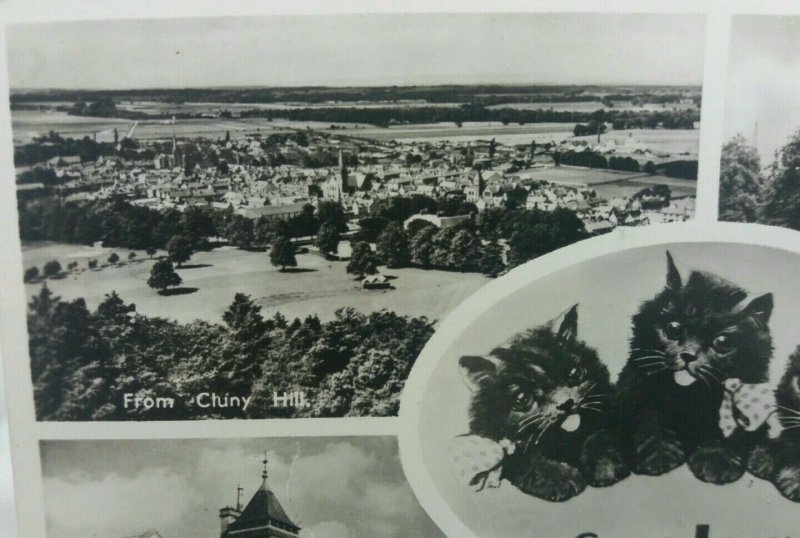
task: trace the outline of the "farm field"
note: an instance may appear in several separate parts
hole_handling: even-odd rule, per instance
[[[138,312],[151,316],[159,316],[186,322],[196,319],[218,322],[237,292],[249,293],[260,306],[265,317],[280,312],[289,319],[315,314],[323,320],[331,320],[337,308],[350,307],[365,313],[385,308],[403,315],[426,316],[440,321],[446,314],[490,279],[481,275],[416,269],[381,269],[385,275],[397,277],[390,282],[397,289],[364,291],[353,277],[345,272],[346,262],[328,261],[315,254],[301,254],[297,256],[299,271],[283,273],[270,265],[268,253],[243,251],[232,247],[224,247],[208,252],[196,253],[184,268],[177,269],[185,288],[197,288],[196,292],[162,297],[146,285],[153,261],[145,259],[137,263],[68,275],[62,279],[48,280],[47,285],[55,294],[67,300],[83,297],[90,309],[95,307],[114,289],[127,302],[136,304]],[[91,257],[103,262],[112,249],[48,243],[23,246],[24,267],[41,266],[47,261],[57,258],[63,266],[74,260],[83,268]],[[39,293],[41,283],[26,284],[28,297]],[[123,260],[127,259],[127,250],[113,249]],[[144,252],[138,252],[139,257],[146,258]]]
[[[130,125],[130,121],[122,119],[85,117],[69,115],[63,112],[55,111],[47,112],[41,111],[13,110],[11,114],[13,138],[15,144],[30,142],[34,137],[44,135],[52,130],[63,136],[77,138],[98,133],[98,141],[102,136],[113,141],[113,130],[116,126],[120,132],[124,133]]]
[[[134,139],[165,139],[171,137],[174,130],[176,136],[187,138],[198,137],[221,138],[228,131],[234,136],[258,133],[266,135],[290,130],[307,128],[325,130],[329,129],[331,123],[317,122],[297,122],[277,119],[273,121],[257,118],[239,119],[209,118],[194,120],[178,120],[175,124],[159,121],[139,121],[133,135]],[[12,111],[12,121],[14,144],[29,143],[33,137],[44,135],[52,130],[66,137],[81,138],[85,136],[96,137],[99,142],[113,141],[113,129],[118,128],[120,138],[126,135],[134,122],[129,120],[71,116],[62,112]],[[352,130],[365,128],[363,124],[347,124],[337,123]]]
[[[510,145],[529,144],[533,139],[538,143],[554,142],[558,143],[568,139],[595,141],[595,136],[577,137],[572,136],[574,123],[507,124],[499,122],[465,122],[460,128],[450,121],[446,123],[403,125],[386,128],[367,124],[337,124],[347,128],[336,133],[382,141],[391,140],[434,143],[445,141],[463,143],[494,138],[501,144]],[[132,137],[139,139],[165,139],[171,137],[173,130],[178,137],[187,138],[198,137],[219,138],[230,132],[233,137],[259,133],[265,135],[296,129],[330,130],[330,123],[310,121],[268,120],[261,118],[208,118],[193,120],[178,120],[175,124],[159,121],[139,121]],[[60,111],[12,111],[12,125],[15,144],[30,142],[33,137],[43,135],[52,130],[64,136],[79,138],[91,136],[102,142],[112,141],[115,127],[123,138],[134,122],[128,120],[72,116]],[[621,145],[630,137],[645,143],[654,153],[686,154],[687,158],[697,158],[699,142],[699,130],[649,130],[634,129],[605,133],[601,139],[605,141],[612,139]]]
[[[647,186],[662,184],[668,185],[675,196],[694,195],[696,191],[696,180],[686,180],[657,175],[650,176],[645,174],[567,166],[559,167],[536,168],[518,172],[519,176],[536,180],[542,180],[565,185],[583,184],[588,185],[596,191],[603,198],[611,198],[619,196],[629,197]]]
[[[468,142],[494,138],[500,143],[509,145],[528,144],[534,139],[538,142],[554,141],[558,142],[572,135],[574,124],[570,123],[540,123],[523,125],[513,124],[505,125],[500,122],[464,122],[461,128],[452,122],[444,123],[405,125],[386,128],[373,127],[364,129],[351,133],[355,136],[370,138],[378,140],[395,140],[407,142],[423,142],[434,143],[443,141],[458,142]]]
[[[624,101],[614,102],[613,109],[598,101],[587,101],[583,102],[541,102],[507,103],[489,106],[488,108],[493,109],[544,110],[549,110],[569,112],[573,111],[578,112],[593,112],[600,109],[639,112],[665,111],[674,109],[681,110],[689,110],[697,107],[692,103],[669,103],[664,105],[652,103],[640,105],[635,105],[630,101]]]

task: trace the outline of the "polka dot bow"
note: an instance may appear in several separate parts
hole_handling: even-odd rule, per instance
[[[514,452],[514,445],[507,439],[496,441],[476,435],[463,435],[455,438],[449,443],[449,452],[452,456],[452,467],[459,482],[464,485],[475,487],[478,492],[486,487],[495,488],[500,486],[504,458]]]
[[[777,412],[777,406],[772,388],[768,383],[753,384],[743,383],[737,378],[729,378],[724,383],[724,396],[720,411],[719,427],[725,437],[731,436],[738,427],[750,432],[757,431],[765,422],[767,425],[769,438],[778,438],[782,429]]]

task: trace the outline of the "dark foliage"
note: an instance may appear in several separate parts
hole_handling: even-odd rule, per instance
[[[434,328],[426,318],[408,318],[384,310],[365,315],[350,309],[339,310],[332,321],[322,323],[315,315],[289,322],[279,314],[264,320],[259,307],[247,296],[239,293],[223,316],[224,325],[197,321],[185,324],[136,314],[134,305],[125,303],[113,292],[91,313],[81,299],[67,303],[53,296],[45,285],[29,304],[30,351],[38,420],[170,420],[204,418],[251,418],[321,416],[391,416],[397,413],[400,393],[412,365]],[[239,408],[202,409],[189,403],[200,392],[213,392],[253,398],[246,411]],[[124,394],[175,398],[173,408],[124,409]],[[304,408],[274,407],[273,393],[303,391],[310,406]]]

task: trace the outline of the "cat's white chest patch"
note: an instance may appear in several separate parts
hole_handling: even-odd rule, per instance
[[[574,432],[580,427],[581,419],[579,414],[571,414],[561,423],[561,428],[568,432]]]
[[[683,386],[688,386],[693,384],[697,379],[686,370],[679,370],[674,373],[674,380],[678,385]]]

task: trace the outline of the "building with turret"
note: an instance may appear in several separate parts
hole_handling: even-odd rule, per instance
[[[301,528],[292,521],[286,513],[276,496],[269,488],[267,479],[268,475],[266,456],[263,462],[262,483],[243,510],[240,501],[242,489],[237,488],[237,500],[236,507],[225,507],[220,510],[221,530],[220,538],[298,538]]]

